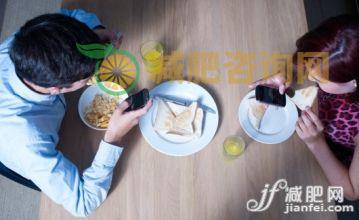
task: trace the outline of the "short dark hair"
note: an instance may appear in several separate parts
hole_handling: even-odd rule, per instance
[[[59,14],[46,14],[34,18],[26,22],[15,35],[10,48],[10,57],[15,67],[16,74],[20,77],[39,86],[46,87],[66,87],[75,82],[89,77],[93,75],[96,61],[81,54],[76,47],[76,43],[82,44],[99,43],[99,38],[95,33],[83,23],[71,17]]]
[[[341,83],[349,82],[354,79],[358,82],[359,78],[359,16],[355,15],[341,15],[339,16],[333,17],[326,20],[313,30],[307,33],[296,41],[297,50],[293,58],[294,65],[297,65],[297,52],[329,52],[329,81]]]

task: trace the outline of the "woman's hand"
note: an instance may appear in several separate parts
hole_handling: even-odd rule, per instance
[[[152,105],[152,101],[149,101],[146,105],[146,106],[140,109],[133,111],[128,112],[124,112],[129,106],[130,105],[126,102],[121,103],[118,107],[114,112],[110,120],[108,128],[104,136],[103,140],[108,143],[116,145],[120,145],[119,144],[121,140],[134,126],[138,124],[139,120],[142,115],[146,114]]]
[[[279,90],[280,94],[284,94],[286,89],[290,86],[288,85],[287,85],[285,77],[284,78],[283,74],[278,74],[274,75],[264,79],[261,79],[252,83],[249,87],[252,89],[259,85],[265,85],[274,86],[278,88],[279,88]]]
[[[100,28],[102,29],[95,29],[94,31],[99,37],[101,42],[103,43],[107,43],[111,42],[114,46],[115,48],[119,48],[122,42],[123,36],[118,36],[118,33],[110,29],[104,28]]]
[[[309,107],[305,109],[307,110],[302,111],[301,117],[298,120],[296,127],[296,131],[298,135],[306,144],[311,150],[316,146],[322,141],[324,141],[323,130],[324,128],[321,122],[317,116],[312,111]]]

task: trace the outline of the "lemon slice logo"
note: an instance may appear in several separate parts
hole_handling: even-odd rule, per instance
[[[122,94],[129,93],[136,86],[139,78],[139,65],[135,57],[131,53],[127,51],[114,48],[112,44],[93,44],[83,45],[77,44],[78,50],[83,54],[91,58],[100,60],[96,63],[95,76],[96,82],[100,89],[109,94],[115,96],[124,95]]]

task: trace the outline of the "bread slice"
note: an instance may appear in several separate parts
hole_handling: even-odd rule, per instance
[[[193,102],[189,107],[185,107],[184,111],[180,112],[174,119],[173,128],[168,132],[171,133],[182,135],[190,135],[194,134],[194,130],[192,122],[194,121],[195,116],[197,108],[197,102]],[[174,111],[173,109],[172,112]]]
[[[318,91],[318,87],[314,86],[311,86],[301,89],[295,91],[295,94],[291,99],[294,103],[299,109],[304,110],[307,106],[310,107],[312,106],[315,99],[317,95]]]
[[[154,125],[154,129],[159,132],[163,132],[167,133],[168,132],[172,129],[174,125],[173,126],[175,116],[172,112],[167,103],[161,100],[159,100],[156,117],[155,120]]]
[[[202,135],[203,115],[204,117],[203,110],[201,108],[197,108],[195,117],[193,122],[194,130],[194,134],[196,138],[200,138]]]
[[[267,108],[268,108],[268,105],[257,101],[255,99],[251,99],[249,102],[249,106],[248,117],[250,122],[255,129],[258,130],[260,129],[260,124]]]
[[[169,107],[174,115],[177,116],[187,109],[189,107],[181,105],[180,105],[170,102],[166,102]]]
[[[166,102],[162,100],[159,100],[158,108],[154,125],[154,129],[159,132],[164,132],[170,134],[174,134],[182,136],[191,136],[200,138],[202,134],[203,114],[204,115],[202,108],[198,108],[197,102],[192,102],[190,106],[184,106],[169,102]]]

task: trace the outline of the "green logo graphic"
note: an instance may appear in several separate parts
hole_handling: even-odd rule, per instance
[[[139,79],[139,65],[134,55],[127,51],[118,49],[111,44],[88,44],[84,45],[80,44],[76,44],[79,51],[84,55],[90,58],[99,60],[96,62],[95,75],[96,82],[100,89],[109,94],[115,96],[119,96],[132,91],[137,84]]]

